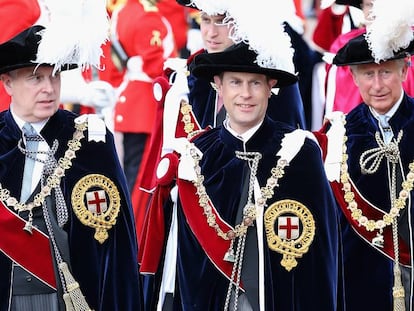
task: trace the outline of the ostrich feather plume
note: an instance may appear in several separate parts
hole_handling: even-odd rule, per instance
[[[374,58],[377,63],[392,57],[394,53],[403,48],[406,48],[414,38],[412,26],[414,25],[414,0],[374,0],[371,14],[373,19],[371,23],[367,27],[366,40]]]
[[[293,62],[293,56],[294,52],[289,35],[285,32],[283,23],[290,14],[294,14],[294,7],[290,0],[255,0],[253,8],[251,1],[243,0],[227,0],[229,4],[228,7],[227,16],[224,21],[230,24],[230,36],[234,42],[238,43],[243,41],[248,44],[258,55],[257,60],[258,65],[262,67],[277,69],[286,71],[294,74],[295,70]]]
[[[38,51],[36,62],[54,65],[54,70],[56,71],[63,66],[69,64],[75,64],[83,70],[92,66],[98,68],[100,67],[100,59],[103,53],[101,46],[108,40],[109,26],[109,21],[106,9],[106,0],[46,0],[46,4],[50,14],[46,28],[43,32]]]
[[[218,15],[225,14],[227,10],[227,6],[228,2],[227,0],[192,0],[191,4],[198,8],[200,10],[204,12],[209,15]]]

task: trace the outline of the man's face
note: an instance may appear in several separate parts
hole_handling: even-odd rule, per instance
[[[216,15],[212,16],[202,12],[201,15],[200,29],[203,42],[207,51],[211,53],[221,52],[234,43],[229,37],[229,29],[227,25],[223,25],[222,22],[225,15]]]
[[[28,67],[15,70],[0,76],[7,92],[12,98],[11,108],[19,117],[28,122],[38,122],[46,119],[53,115],[58,109],[60,102],[60,91],[61,81],[59,72],[52,76],[53,67],[48,66],[39,66],[34,73],[35,67]]]
[[[262,74],[231,72],[224,72],[222,78],[215,76],[214,81],[218,89],[218,94],[222,97],[225,108],[229,118],[230,127],[238,133],[242,134],[251,128],[259,124],[264,118],[268,104],[268,99],[271,93],[271,89],[277,82],[277,80],[268,80],[266,76]]]
[[[358,87],[363,101],[374,109],[380,114],[384,114],[391,109],[401,96],[401,92],[403,92],[402,83],[407,78],[407,67],[404,62],[404,60],[393,60],[378,64],[364,64],[353,67],[352,72],[354,81]]]

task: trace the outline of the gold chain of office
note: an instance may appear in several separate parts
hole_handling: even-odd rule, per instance
[[[201,173],[201,169],[199,165],[200,157],[194,148],[190,148],[190,154],[194,161],[194,167],[197,178],[193,183],[197,189],[197,194],[199,198],[199,204],[203,209],[207,222],[210,227],[214,228],[218,236],[225,240],[232,240],[238,237],[245,235],[249,226],[251,226],[256,218],[256,205],[260,207],[265,207],[266,201],[274,195],[274,188],[279,185],[278,180],[284,176],[284,168],[288,165],[288,161],[282,158],[278,159],[276,166],[271,169],[271,175],[267,180],[266,186],[261,188],[261,197],[256,202],[256,204],[250,204],[244,214],[243,220],[232,229],[226,232],[223,231],[217,223],[215,214],[214,214],[210,205],[211,200],[210,199],[203,184],[204,177]]]
[[[212,208],[209,203],[211,201],[203,184],[204,177],[201,173],[201,169],[199,165],[200,157],[194,148],[190,148],[190,154],[194,161],[194,168],[197,178],[193,183],[197,189],[197,194],[199,197],[199,204],[203,209],[206,220],[209,226],[215,229],[217,235],[225,240],[232,240],[247,233],[247,227],[251,226],[256,218],[256,205],[254,204],[250,204],[244,214],[244,219],[231,230],[224,232],[216,222],[216,215],[213,213]],[[273,197],[274,193],[274,189],[278,184],[278,180],[284,176],[284,169],[288,164],[287,160],[281,158],[277,160],[277,166],[271,169],[271,176],[269,177],[265,186],[261,188],[261,192],[262,196],[257,200],[256,204],[259,206],[265,206],[267,199]],[[181,112],[183,115],[182,121],[185,125],[184,127],[189,139],[196,133],[199,131],[194,131],[194,124],[191,123],[190,113],[192,108],[187,101],[183,100],[181,102]]]

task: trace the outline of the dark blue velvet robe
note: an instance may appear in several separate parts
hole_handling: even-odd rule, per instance
[[[324,311],[343,310],[338,301],[342,301],[339,276],[341,269],[340,248],[338,242],[338,218],[334,198],[325,175],[322,163],[320,150],[313,141],[306,139],[303,147],[285,170],[285,176],[279,180],[280,187],[275,188],[275,195],[267,201],[268,205],[283,199],[293,199],[302,203],[312,212],[316,225],[315,237],[307,253],[298,259],[298,265],[289,273],[280,263],[282,255],[269,249],[264,233],[265,287],[266,310],[279,311]],[[182,211],[178,209],[178,245],[177,274],[174,310],[223,310],[227,290],[229,283],[228,279],[221,274],[207,257],[189,226]],[[201,166],[207,192],[222,218],[234,227],[236,223],[236,215],[242,190],[243,171],[244,161],[235,158],[235,150],[243,151],[242,142],[233,136],[225,129],[221,127],[209,131],[195,140],[195,144],[203,153]],[[256,151],[262,154],[258,169],[257,176],[260,186],[264,186],[272,168],[276,166],[276,154],[280,148],[281,138],[292,129],[281,123],[266,118],[263,124],[247,143],[247,151]],[[193,209],[201,209],[197,204]]]
[[[141,310],[142,296],[138,275],[136,236],[131,205],[123,172],[119,164],[114,146],[113,135],[107,130],[106,143],[87,142],[87,130],[82,141],[82,146],[72,163],[72,167],[66,171],[61,183],[69,214],[69,219],[64,228],[68,236],[72,274],[78,282],[83,293],[90,307],[95,310],[122,311],[130,310],[132,311]],[[71,196],[74,185],[83,176],[94,173],[104,175],[114,182],[120,194],[120,211],[116,220],[116,224],[108,231],[109,237],[102,245],[94,237],[95,229],[82,224],[74,213],[71,204]],[[24,165],[24,155],[17,149],[17,143],[21,136],[21,132],[9,111],[5,111],[0,114],[0,182],[3,188],[10,190],[10,195],[19,198]],[[56,159],[62,157],[67,149],[67,142],[73,136],[75,114],[59,109],[56,114],[52,116],[44,127],[41,133],[51,147],[54,139],[59,139],[59,147],[55,155]],[[11,268],[11,262],[4,254],[0,253],[0,311],[8,310]]]
[[[284,122],[295,128],[307,129],[306,127],[304,108],[301,95],[299,90],[298,83],[285,87],[279,89],[279,93],[276,95],[272,93],[267,110],[267,114],[274,120]],[[208,126],[214,127],[214,122],[216,115],[216,98],[217,94],[208,80],[201,78],[197,78],[191,74],[188,76],[189,95],[189,101],[192,106],[192,109],[202,129]],[[189,66],[191,73],[191,63]]]
[[[392,310],[393,263],[391,259],[378,251],[356,234],[345,218],[344,216],[341,223],[343,233],[345,289],[347,310],[351,311],[374,310]],[[384,159],[376,173],[368,175],[361,174],[359,162],[361,154],[366,150],[378,147],[375,138],[375,132],[379,131],[378,122],[371,114],[367,105],[363,103],[352,110],[346,117],[347,152],[349,157],[348,164],[350,177],[361,194],[376,207],[389,213],[390,207],[389,189],[386,164]],[[404,178],[409,170],[407,165],[414,160],[414,99],[404,96],[402,103],[389,122],[396,138],[399,131],[403,130],[403,136],[399,146],[402,163]],[[408,215],[411,229],[414,224],[412,210],[408,200],[405,210]],[[410,238],[407,243],[412,250],[413,233],[410,229],[408,233]],[[414,198],[411,191],[411,203]]]

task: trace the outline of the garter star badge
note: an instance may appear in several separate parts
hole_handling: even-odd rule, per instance
[[[296,259],[303,256],[309,249],[315,234],[315,224],[314,219],[308,208],[299,202],[292,200],[282,200],[272,204],[265,212],[264,217],[264,222],[268,246],[272,250],[284,255],[280,263],[288,272],[298,265]]]
[[[120,194],[115,184],[108,177],[98,174],[91,174],[85,176],[77,182],[73,189],[71,198],[74,212],[82,224],[95,229],[95,233],[94,238],[102,244],[108,237],[108,231],[116,223],[116,219],[119,213],[120,207]]]

